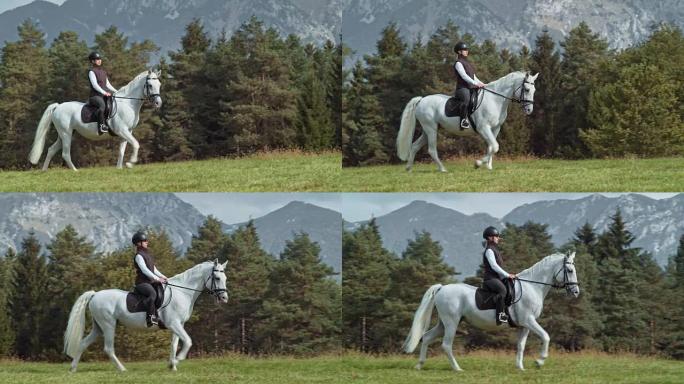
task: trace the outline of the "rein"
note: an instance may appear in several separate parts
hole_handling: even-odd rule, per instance
[[[212,279],[215,272],[220,272],[216,269],[213,269],[211,274],[205,281],[204,287],[201,291],[196,289],[171,283],[168,282],[164,283],[167,287],[170,286],[188,290],[196,292],[200,292],[200,295],[206,291],[216,298],[222,293],[227,291],[227,289],[219,288],[215,288],[215,280]],[[173,294],[173,290],[169,290],[170,293],[168,302],[162,305],[158,310],[162,309],[169,305],[172,299]],[[206,284],[212,278],[211,290],[206,288]],[[166,286],[164,290],[166,293]]]
[[[579,283],[575,282],[570,282],[568,278],[567,268],[566,265],[574,265],[574,262],[568,262],[566,258],[563,264],[563,267],[554,274],[553,278],[555,280],[562,270],[564,275],[563,283],[549,283],[516,277],[515,280],[519,280],[519,285],[518,283],[520,293],[519,297],[515,300],[511,302],[511,306],[516,303],[520,301],[523,295],[523,290],[521,282],[525,282],[547,286],[549,286],[555,289],[560,289],[565,288],[569,292],[568,288],[574,286],[579,286]]]
[[[519,98],[509,97],[498,92],[497,92],[485,87],[483,87],[484,90],[491,93],[506,99],[522,105],[523,106],[530,104],[534,105],[534,101],[530,100],[522,99],[523,95],[521,90],[521,98]],[[533,83],[527,81],[527,74],[522,84],[515,89],[513,93],[515,95],[516,92],[523,87],[525,83],[533,85]]]

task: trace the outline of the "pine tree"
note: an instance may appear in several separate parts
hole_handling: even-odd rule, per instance
[[[276,263],[269,277],[269,287],[259,314],[260,319],[257,332],[261,347],[266,352],[309,354],[324,351],[339,346],[339,303],[340,297],[339,286],[330,278],[334,273],[332,268],[322,263],[319,256],[320,248],[317,243],[311,241],[307,234],[301,233],[286,243],[285,249],[280,255],[280,261]]]
[[[47,104],[48,95],[45,91],[45,85],[49,83],[50,66],[43,33],[34,22],[28,19],[18,27],[19,40],[15,42],[7,42],[3,48],[0,63],[0,134],[3,138],[0,142],[0,163],[5,168],[23,168],[27,166],[26,153],[17,149],[25,149],[30,147],[35,133],[35,125]]]
[[[234,82],[229,83],[226,91],[231,97],[230,101],[221,102],[220,124],[228,127],[228,148],[231,153],[248,154],[258,150],[290,147],[294,144],[296,135],[294,124],[297,114],[295,101],[298,97],[297,90],[292,87],[285,48],[276,31],[271,28],[265,30],[262,23],[254,18],[242,25],[231,38],[231,43],[238,55],[241,71]]]
[[[530,68],[533,73],[539,73],[539,77],[535,83],[535,110],[534,125],[531,138],[531,144],[533,153],[540,156],[554,155],[558,140],[555,136],[558,131],[556,127],[558,119],[558,110],[560,79],[560,54],[555,48],[555,43],[545,28],[541,35],[537,37],[531,57]]]
[[[298,115],[296,122],[297,136],[297,143],[302,149],[311,150],[319,150],[330,147],[334,133],[332,117],[328,103],[328,93],[325,75],[326,75],[324,57],[322,53],[309,43],[304,51],[306,64],[298,70],[303,71],[300,87],[299,97],[297,101]]]
[[[14,290],[16,255],[15,251],[11,248],[9,248],[3,258],[0,258],[0,356],[7,357],[11,354],[14,348],[15,333],[13,328],[11,311],[12,305],[11,300],[14,295]]]
[[[659,342],[659,349],[663,350],[667,355],[679,360],[684,359],[684,327],[681,325],[684,324],[684,234],[679,238],[679,245],[676,253],[670,260],[668,268],[668,273],[669,281],[666,287],[664,300],[668,303],[667,311],[665,311],[663,332],[664,336]]]
[[[381,349],[383,341],[379,336],[380,332],[379,325],[383,311],[383,304],[391,284],[391,267],[394,262],[395,257],[383,247],[378,227],[374,219],[352,232],[343,232],[342,287],[343,308],[342,312],[343,332],[342,340],[344,347],[356,349],[366,352],[371,351],[377,351]]]
[[[344,166],[368,165],[386,162],[391,157],[383,144],[381,134],[384,121],[380,104],[371,87],[364,77],[364,69],[358,61],[353,70],[353,78],[346,94],[344,113],[344,133],[343,138]]]
[[[14,354],[23,359],[37,359],[42,357],[43,349],[41,337],[46,321],[50,320],[46,315],[46,309],[50,303],[46,293],[48,286],[48,275],[45,261],[41,254],[41,246],[32,230],[22,242],[21,250],[17,255],[15,271],[16,275],[11,288],[13,294],[10,300],[10,311],[15,335]]]
[[[222,250],[229,237],[224,233],[221,221],[210,214],[198,230],[197,235],[193,235],[191,244],[184,256],[191,262],[197,264],[206,261],[211,261],[220,257]]]
[[[241,227],[231,234],[221,252],[221,260],[227,257],[228,263],[227,268],[229,303],[221,319],[222,328],[219,329],[220,334],[225,336],[223,348],[227,348],[244,353],[258,352],[258,346],[255,341],[256,337],[255,329],[257,325],[256,313],[262,305],[265,293],[268,288],[269,277],[273,262],[273,258],[262,249],[255,225],[251,220],[247,225]],[[206,348],[215,348],[212,344]]]
[[[557,150],[559,154],[574,157],[582,157],[590,154],[579,137],[579,129],[590,127],[588,119],[588,109],[590,92],[597,84],[597,76],[599,64],[607,55],[608,43],[593,32],[583,20],[579,25],[570,31],[564,41],[560,43],[563,50],[561,68],[561,80],[560,87],[564,96],[560,101],[559,111],[561,116],[556,127],[559,131],[554,135],[557,139]]]

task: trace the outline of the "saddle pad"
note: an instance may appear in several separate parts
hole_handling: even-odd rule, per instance
[[[83,123],[88,123],[97,122],[97,107],[94,106],[89,104],[86,104],[82,107],[81,112],[81,119]]]
[[[128,311],[132,313],[145,312],[148,310],[143,304],[144,296],[135,291],[135,287],[133,291],[128,293],[126,297],[126,303]],[[155,301],[155,308],[159,309],[163,305],[164,299],[164,287],[160,284],[152,284],[157,293],[157,297]],[[166,329],[165,324],[159,318],[159,323],[158,325],[160,329]]]
[[[445,115],[448,117],[454,117],[459,116],[460,108],[460,104],[458,100],[454,97],[450,97],[447,101],[445,105]]]

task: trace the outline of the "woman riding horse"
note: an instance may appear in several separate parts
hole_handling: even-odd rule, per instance
[[[461,109],[461,121],[460,126],[464,129],[469,129],[470,125],[468,119],[468,105],[471,95],[471,90],[484,87],[486,85],[480,81],[475,74],[475,67],[467,59],[469,52],[468,46],[463,42],[459,42],[454,46],[454,51],[457,55],[457,60],[454,65],[454,69],[457,81],[457,84],[454,97],[460,101]]]
[[[496,302],[496,324],[507,323],[508,317],[505,311],[505,299],[507,290],[504,284],[505,279],[515,279],[517,275],[508,273],[502,268],[503,260],[497,246],[500,240],[500,235],[498,231],[495,227],[490,226],[485,229],[482,236],[485,240],[485,250],[483,254],[483,262],[484,276],[483,287],[492,292],[496,293],[494,299]]]
[[[136,272],[135,289],[136,292],[146,297],[145,302],[147,310],[147,326],[151,327],[158,324],[158,319],[156,313],[155,302],[157,297],[157,293],[154,284],[166,283],[167,277],[156,268],[153,256],[149,253],[148,248],[149,242],[145,234],[141,232],[137,232],[132,236],[132,241],[136,248],[136,254],[134,258],[134,267]]]
[[[118,91],[110,84],[107,73],[102,67],[102,59],[98,52],[92,52],[89,57],[92,67],[88,72],[90,87],[90,91],[89,104],[98,108],[97,114],[98,122],[98,134],[101,135],[109,131],[109,127],[105,117],[106,99],[113,95],[109,91],[116,93]]]

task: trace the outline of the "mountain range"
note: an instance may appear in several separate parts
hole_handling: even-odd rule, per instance
[[[360,55],[373,52],[381,30],[391,22],[396,22],[406,40],[412,42],[418,39],[424,41],[449,19],[458,25],[462,33],[470,33],[479,42],[489,38],[501,47],[517,50],[523,45],[532,47],[537,36],[545,27],[555,39],[560,40],[581,21],[587,22],[591,29],[606,38],[612,48],[625,48],[646,38],[655,24],[667,21],[684,28],[684,3],[680,0],[492,0],[469,1],[459,0],[213,0],[67,0],[60,6],[41,0],[0,13],[0,41],[13,41],[17,39],[16,27],[27,18],[35,19],[46,33],[48,43],[64,30],[73,30],[91,44],[94,36],[113,24],[134,41],[149,39],[161,47],[161,53],[177,49],[185,27],[193,18],[200,18],[210,35],[215,38],[225,31],[228,36],[253,15],[283,35],[294,34],[306,41],[322,43],[326,40],[337,40],[341,33],[345,43]]]
[[[7,248],[19,249],[22,241],[32,230],[43,245],[50,242],[66,225],[71,224],[79,234],[95,245],[97,251],[102,252],[114,251],[129,244],[132,233],[142,228],[163,229],[176,248],[183,253],[190,245],[193,237],[207,218],[195,208],[171,193],[1,193],[0,198],[0,254],[4,254]],[[284,248],[286,241],[292,239],[294,233],[306,232],[321,248],[320,258],[337,272],[341,270],[341,215],[337,212],[309,204],[294,201],[283,207],[253,220],[263,249],[276,258]],[[245,223],[223,225],[224,230],[229,233]]]
[[[521,225],[528,221],[545,224],[554,244],[560,246],[572,238],[575,230],[586,223],[591,224],[596,232],[602,233],[611,222],[611,218],[619,207],[628,230],[636,237],[632,246],[639,247],[651,253],[660,266],[666,266],[669,257],[676,253],[680,236],[684,233],[684,194],[659,200],[636,194],[627,194],[616,197],[611,197],[596,194],[575,200],[563,199],[540,201],[519,206],[500,219],[484,213],[467,215],[454,210],[424,201],[416,201],[376,219],[385,248],[399,255],[404,251],[409,240],[415,238],[416,232],[427,231],[443,248],[443,256],[446,262],[454,267],[465,276],[474,275],[481,261],[482,245],[481,231],[487,226],[492,225],[503,228],[506,223]],[[352,230],[367,222],[344,222],[346,230]]]

